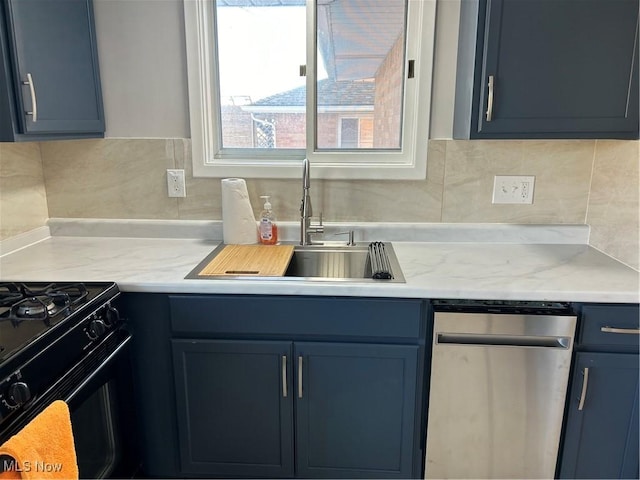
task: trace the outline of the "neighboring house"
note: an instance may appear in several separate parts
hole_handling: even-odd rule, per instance
[[[224,121],[237,126],[230,134],[236,147],[273,148],[304,148],[306,143],[305,118],[306,87],[302,86],[294,89],[273,95],[248,104],[223,106]],[[317,88],[318,108],[318,148],[373,148],[373,124],[375,89],[375,82],[371,80],[332,81],[327,78],[318,82]]]
[[[373,73],[362,68],[364,79],[324,79],[317,82],[317,121],[316,148],[321,149],[400,149],[401,143],[402,96],[397,93],[402,91],[404,47],[402,34],[396,40]],[[252,102],[246,97],[237,98],[222,107],[222,120],[225,125],[223,145],[238,148],[305,148],[306,143],[305,116],[306,86],[302,86]]]

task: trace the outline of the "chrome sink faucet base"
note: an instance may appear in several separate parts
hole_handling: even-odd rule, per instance
[[[313,225],[311,224],[312,210],[311,198],[309,193],[310,187],[310,165],[309,161],[306,157],[303,161],[302,187],[302,199],[300,209],[300,245],[312,245],[311,235],[325,232],[322,222],[322,214],[320,214],[320,219],[319,224]]]

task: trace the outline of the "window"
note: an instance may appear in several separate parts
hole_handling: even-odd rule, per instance
[[[339,144],[340,148],[349,149],[354,149],[359,147],[359,118],[342,118],[340,121],[340,135]]]
[[[184,0],[194,176],[236,176],[272,178],[300,177],[300,160],[310,158],[315,178],[411,179],[425,178],[436,0],[212,0]]]
[[[340,124],[339,139],[338,143],[340,148],[345,149],[372,149],[374,145],[373,139],[374,137],[373,122],[373,118],[361,117],[356,118],[340,118]]]

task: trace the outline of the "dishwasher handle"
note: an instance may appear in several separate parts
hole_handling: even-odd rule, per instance
[[[570,349],[572,338],[564,336],[543,336],[521,335],[483,334],[460,333],[436,333],[436,344],[463,345],[488,346],[536,347]]]

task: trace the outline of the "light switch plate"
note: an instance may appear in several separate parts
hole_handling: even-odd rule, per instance
[[[494,178],[494,186],[492,204],[533,204],[533,197],[535,180],[535,176],[508,176],[496,175]]]

